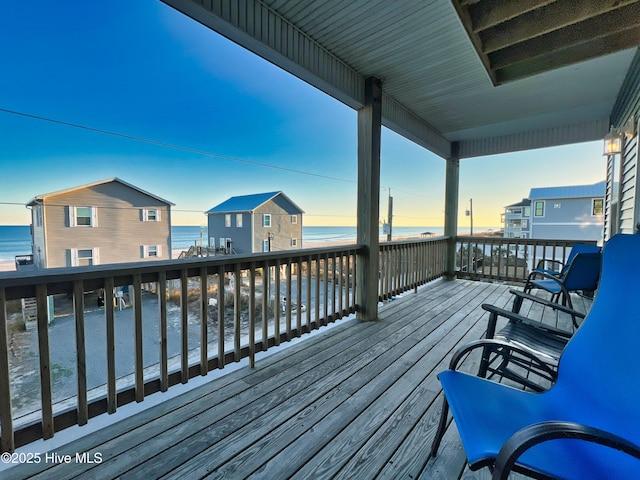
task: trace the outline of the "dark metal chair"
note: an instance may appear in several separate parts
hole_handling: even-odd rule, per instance
[[[541,289],[551,293],[551,301],[560,302],[573,308],[571,300],[570,293],[579,291],[586,292],[592,292],[597,289],[601,271],[601,252],[596,252],[592,253],[577,253],[563,274],[556,275],[534,270],[530,273],[525,284],[524,291],[529,292],[535,289]]]
[[[640,235],[618,235],[609,241],[603,251],[602,279],[593,305],[579,329],[568,342],[560,358],[556,381],[550,389],[541,393],[528,392],[453,370],[442,371],[438,377],[442,385],[445,398],[444,409],[451,409],[472,471],[488,465],[493,470],[493,479],[506,479],[511,470],[537,477],[548,478],[638,478],[640,472],[640,384],[637,380],[637,367],[640,363],[640,350],[637,345],[640,334],[640,323],[637,318],[640,259]],[[438,445],[433,444],[432,455],[437,452]]]
[[[601,253],[601,247],[593,244],[577,243],[573,245],[565,262],[553,259],[540,259],[534,271],[540,272],[558,276],[560,276],[564,274],[577,254],[582,253]]]

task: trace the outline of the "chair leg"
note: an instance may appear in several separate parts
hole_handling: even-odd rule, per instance
[[[430,453],[430,458],[436,456],[440,444],[445,432],[446,428],[448,413],[449,408],[447,400],[443,392],[443,401],[439,423],[437,431],[433,441]]]

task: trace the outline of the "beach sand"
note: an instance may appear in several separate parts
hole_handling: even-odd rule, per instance
[[[15,271],[15,262],[11,260],[0,260],[0,272],[7,271]]]

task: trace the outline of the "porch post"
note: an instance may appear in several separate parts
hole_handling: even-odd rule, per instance
[[[452,142],[451,147],[451,157],[446,159],[445,201],[445,217],[444,234],[449,237],[446,256],[445,267],[445,278],[452,281],[455,277],[455,265],[457,226],[459,187],[459,142]]]
[[[356,290],[357,318],[364,320],[375,320],[378,314],[379,239],[379,201],[380,179],[381,111],[382,90],[380,80],[374,77],[368,77],[365,81],[365,104],[358,112],[358,178],[357,219],[357,242],[365,247],[365,251],[356,258]]]

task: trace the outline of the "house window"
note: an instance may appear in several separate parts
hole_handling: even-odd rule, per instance
[[[544,215],[545,206],[545,202],[543,201],[535,201],[534,204],[534,216],[537,217],[543,217]]]
[[[528,229],[528,219],[523,219],[522,222],[522,228],[526,229],[527,227]]]
[[[297,247],[298,244],[297,239],[298,238],[291,238],[290,245],[292,247]]]
[[[296,224],[298,223],[298,219],[297,215],[291,215],[291,224]]]
[[[269,252],[269,243],[270,245],[269,239],[264,239],[262,243],[262,251],[265,252]]]
[[[603,198],[596,198],[592,200],[592,215],[595,216],[599,216],[603,215],[603,210],[604,202]]]
[[[85,226],[92,227],[97,227],[97,207],[69,207],[70,217],[70,226],[75,227],[81,227]]]
[[[231,214],[225,214],[225,227],[229,228],[230,226],[231,228]]]
[[[215,249],[215,238],[213,237],[209,237],[209,248],[211,248]]]
[[[36,225],[38,227],[42,227],[43,225],[43,210],[41,206],[37,206],[35,209]]]
[[[143,258],[158,257],[162,256],[161,255],[161,246],[159,245],[146,245],[142,247],[143,251]]]
[[[271,215],[269,214],[263,214],[263,226],[266,227],[271,227]]]
[[[243,218],[242,214],[236,214],[236,227],[238,228],[242,228],[243,224]]]
[[[160,210],[154,209],[144,209],[143,212],[143,221],[156,222],[160,221]]]
[[[88,249],[71,249],[71,266],[90,266],[98,264],[98,248]]]

